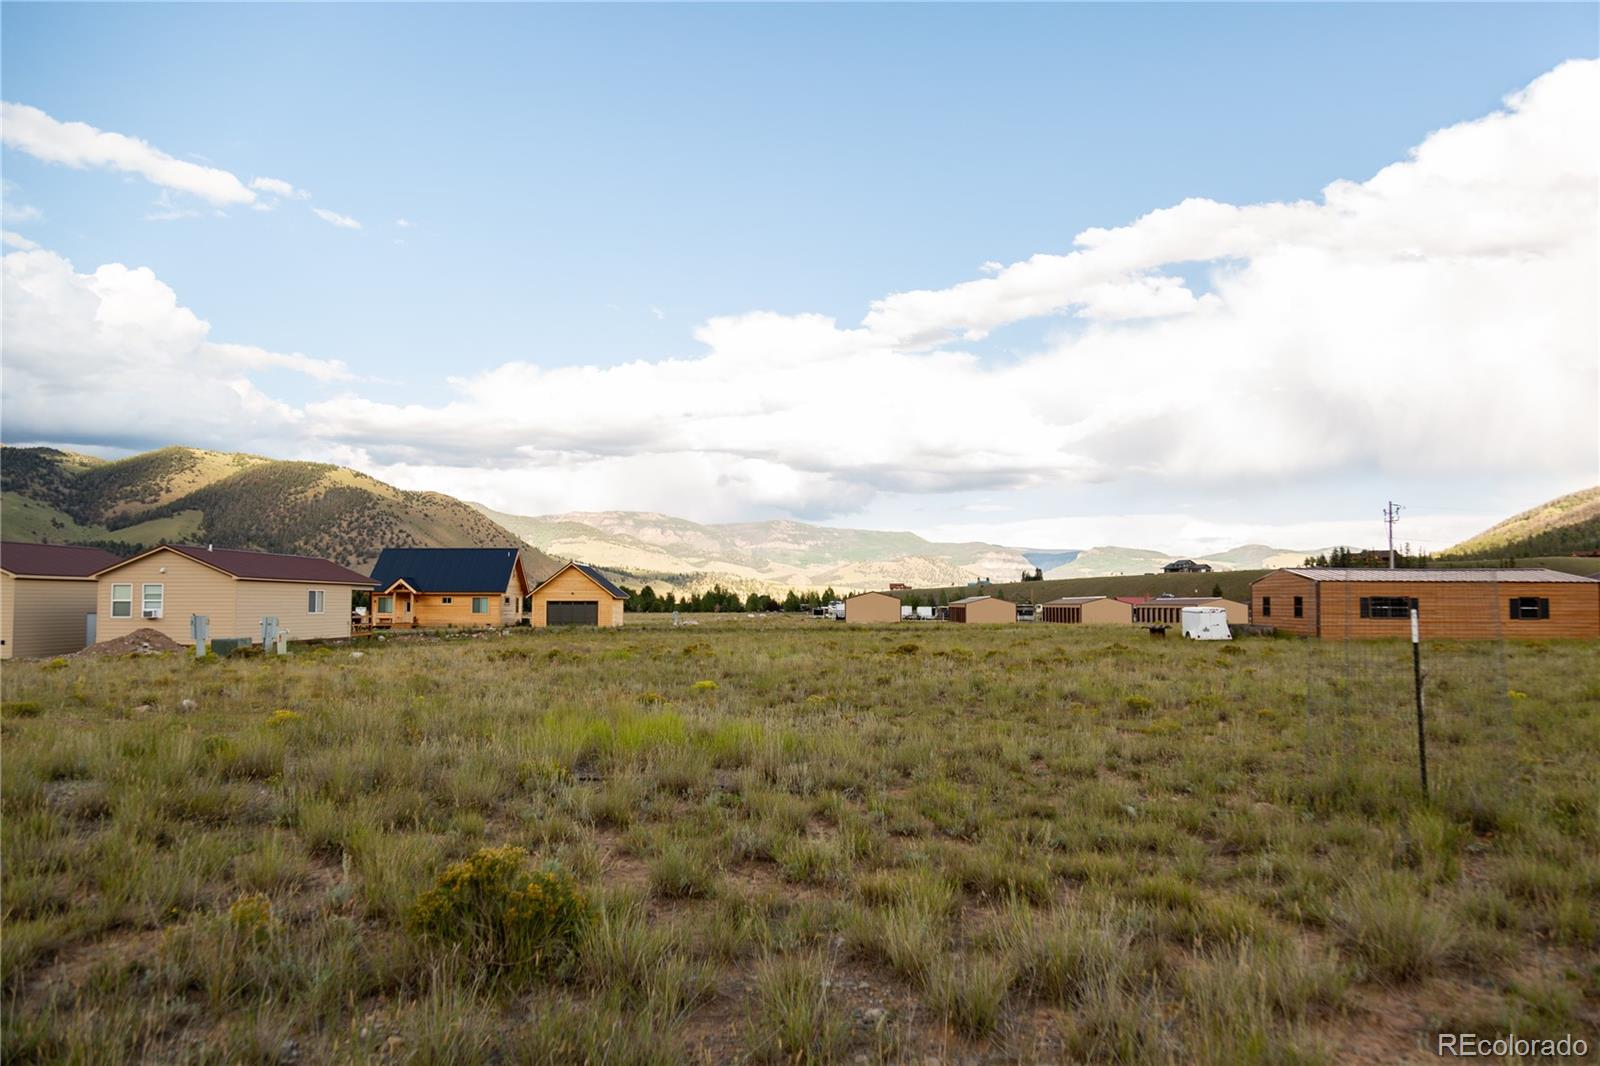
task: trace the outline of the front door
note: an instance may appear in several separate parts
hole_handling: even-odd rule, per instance
[[[547,605],[547,624],[552,626],[559,625],[598,625],[598,601],[550,601]]]

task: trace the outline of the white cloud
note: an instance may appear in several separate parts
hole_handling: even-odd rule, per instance
[[[330,210],[314,207],[311,212],[324,221],[336,227],[358,230],[362,228],[361,223],[352,217],[340,214]]]
[[[0,106],[0,136],[6,146],[18,149],[41,160],[80,169],[101,168],[136,174],[161,187],[193,195],[219,206],[250,204],[256,195],[229,171],[174,158],[137,138],[101,130],[81,122],[60,122],[36,107],[4,101]]]
[[[401,228],[411,228],[414,224],[405,218],[400,218],[396,220],[396,225]]]
[[[186,206],[174,201],[167,190],[163,190],[144,217],[148,221],[173,221],[200,216],[202,212],[194,207]]]
[[[666,316],[665,312],[658,306],[652,305],[649,309],[652,316],[659,321],[665,320]]]
[[[282,368],[322,381],[347,380],[351,376],[342,363],[209,340],[210,325],[179,303],[175,292],[147,269],[107,263],[91,274],[78,274],[68,260],[47,250],[9,252],[3,259],[3,305],[6,385],[0,410],[10,439],[51,439],[92,443],[146,445],[179,438],[191,443],[236,446],[299,439],[304,413],[263,394],[247,375],[253,371]]]
[[[256,177],[251,180],[250,187],[256,191],[287,199],[303,200],[310,198],[310,192],[297,188],[290,183],[281,179],[266,177]]]
[[[22,235],[8,230],[0,231],[0,239],[6,246],[16,249],[26,251],[33,250],[39,247],[37,243]]]
[[[621,507],[734,518],[772,509],[813,517],[854,512],[881,495],[982,491],[986,500],[1016,489],[1055,490],[1090,481],[1167,487],[1194,497],[1224,486],[1236,502],[1314,477],[1593,478],[1600,378],[1596,324],[1600,62],[1567,63],[1507,100],[1506,110],[1428,135],[1410,157],[1361,182],[1333,182],[1320,200],[1241,206],[1191,199],[1114,228],[1084,230],[1065,254],[1041,254],[948,289],[895,294],[874,302],[859,327],[821,316],[760,311],[714,318],[695,331],[702,357],[546,368],[529,359],[450,379],[440,398],[422,381],[407,404],[350,395],[291,409],[258,394],[252,401],[309,454],[337,456],[403,485],[442,489],[522,512]],[[991,362],[962,344],[1020,319],[1072,315],[1077,326],[1020,359]],[[33,403],[39,437],[61,440],[80,409],[96,411],[94,360],[123,358],[108,340],[78,365],[76,403]],[[1319,547],[1326,537],[1239,522],[1214,534]],[[64,330],[110,330],[105,314],[63,308]],[[290,364],[230,350],[212,355],[240,372]],[[18,388],[7,378],[7,418]],[[220,408],[239,415],[237,392]],[[54,359],[76,348],[58,339]]]

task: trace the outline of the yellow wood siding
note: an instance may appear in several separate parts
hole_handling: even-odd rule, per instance
[[[86,644],[86,616],[96,611],[96,582],[91,579],[57,579],[17,577],[5,574],[0,596],[0,658],[18,658],[63,655],[81,650]]]
[[[417,594],[414,606],[415,624],[419,626],[441,627],[450,626],[465,628],[480,627],[493,627],[502,625],[502,591],[489,592],[443,593]],[[480,615],[471,612],[473,596],[487,597],[489,611]]]
[[[177,642],[191,645],[190,616],[196,614],[209,616],[209,633],[214,637],[230,637],[247,635],[236,622],[234,579],[176,552],[158,551],[105,573],[98,579],[96,596],[97,640],[104,641],[124,636],[140,628],[155,629]],[[142,617],[142,586],[146,583],[164,584],[163,618],[148,621]],[[111,614],[111,594],[113,584],[133,584],[132,617],[114,619]]]
[[[535,627],[547,627],[547,606],[550,601],[596,601],[598,605],[598,626],[603,627],[617,627],[623,625],[624,601],[617,599],[575,567],[569,567],[559,573],[533,594],[531,624]]]
[[[501,598],[500,616],[502,625],[508,626],[514,625],[523,617],[522,604],[528,590],[520,562],[513,566],[507,587]]]
[[[1513,638],[1600,637],[1600,582],[1467,582],[1343,581],[1317,582],[1320,634],[1324,639],[1409,637],[1409,619],[1360,618],[1360,598],[1404,597],[1418,599],[1420,633],[1425,639],[1444,638],[1468,639]],[[1548,619],[1516,620],[1509,619],[1509,600],[1524,597],[1549,599]],[[1274,620],[1278,610],[1274,599]]]
[[[353,590],[350,586],[240,580],[236,584],[237,606],[236,623],[241,629],[235,634],[212,633],[219,636],[231,635],[259,637],[262,617],[277,617],[280,628],[287,629],[289,640],[337,639],[350,636]],[[324,611],[318,615],[309,613],[309,593],[312,589],[324,591]]]
[[[902,621],[901,602],[898,598],[883,593],[871,592],[851,597],[845,600],[845,620],[850,623],[885,623]]]
[[[1269,625],[1281,630],[1302,635],[1315,635],[1317,631],[1317,611],[1316,604],[1318,583],[1299,575],[1279,571],[1256,580],[1251,586],[1252,620],[1259,625]],[[1302,617],[1294,618],[1294,600],[1297,596],[1302,598]],[[1271,614],[1267,615],[1264,600],[1271,599]]]

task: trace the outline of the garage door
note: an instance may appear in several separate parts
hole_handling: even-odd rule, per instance
[[[547,605],[547,625],[598,625],[598,601],[550,601]]]

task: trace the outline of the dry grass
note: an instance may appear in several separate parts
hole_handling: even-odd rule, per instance
[[[1384,683],[1334,693],[1326,647],[1288,640],[1247,640],[1228,650],[1104,629],[1049,626],[849,628],[822,621],[733,616],[678,631],[653,618],[618,632],[568,631],[371,642],[357,661],[344,649],[301,649],[286,660],[157,658],[7,664],[0,716],[4,927],[0,955],[6,1061],[407,1061],[594,1062],[1119,1060],[1125,1062],[1395,1060],[1445,1022],[1595,1038],[1600,1010],[1600,804],[1592,776],[1600,738],[1600,673],[1592,644],[1512,646],[1433,646],[1435,803],[1416,797],[1409,704]],[[416,904],[453,864],[507,845],[583,897],[570,948],[528,966],[516,940],[482,935],[480,912],[511,929],[527,896],[510,880],[501,910],[462,910],[451,937],[423,935]]]

